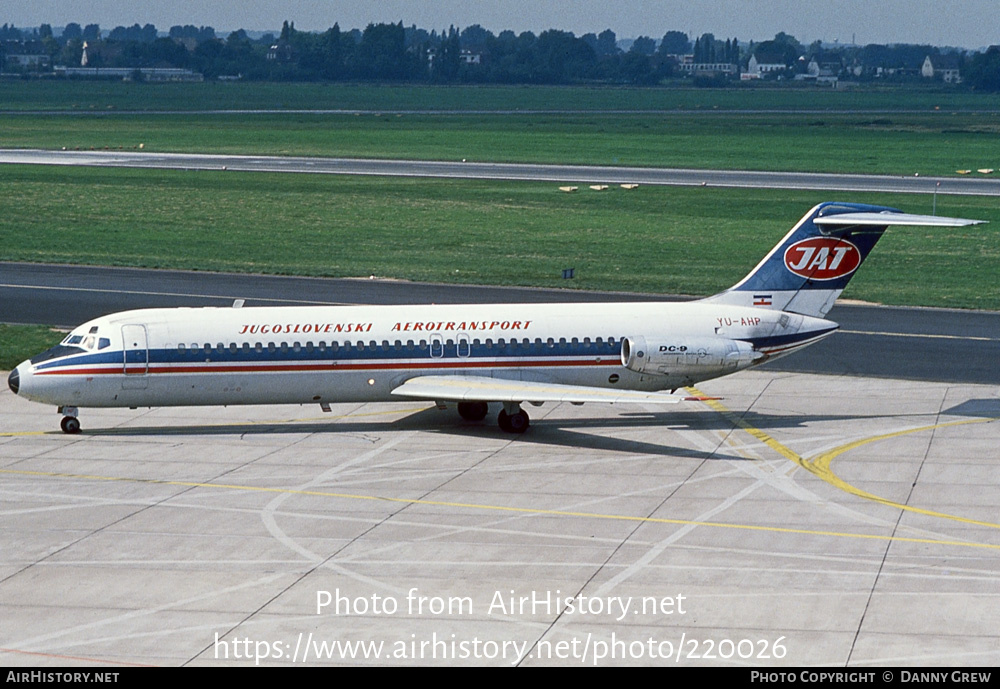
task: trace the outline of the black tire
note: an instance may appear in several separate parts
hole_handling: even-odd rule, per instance
[[[528,429],[530,422],[528,415],[522,410],[512,414],[508,414],[504,411],[501,411],[498,417],[498,424],[503,431],[514,433],[523,433]]]
[[[511,432],[518,433],[524,433],[529,428],[530,420],[528,414],[522,410],[509,416],[509,424]]]
[[[61,421],[60,425],[63,432],[67,434],[76,434],[81,432],[81,426],[79,420],[75,417],[65,416]]]
[[[460,402],[457,406],[458,412],[462,419],[472,422],[479,421],[485,418],[488,412],[488,404],[485,402]]]

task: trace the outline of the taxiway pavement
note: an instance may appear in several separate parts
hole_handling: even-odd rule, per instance
[[[946,666],[992,666],[999,663],[1000,479],[995,469],[1000,445],[1000,398],[996,387],[754,371],[706,383],[700,389],[725,399],[666,411],[634,405],[548,405],[534,410],[530,433],[512,438],[492,423],[462,424],[455,413],[419,403],[337,405],[330,415],[310,407],[82,410],[83,434],[67,437],[56,430],[57,414],[0,391],[0,657],[7,666],[222,665],[477,665]]]

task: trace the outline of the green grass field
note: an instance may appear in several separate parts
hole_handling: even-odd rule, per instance
[[[686,87],[678,84],[663,88],[560,86],[455,86],[234,82],[207,82],[199,84],[149,84],[114,81],[69,80],[0,81],[0,112],[36,110],[82,112],[104,112],[118,110],[158,111],[295,109],[302,110],[428,111],[695,111],[728,110],[893,111],[897,112],[930,110],[977,111],[1000,109],[1000,94],[984,94],[942,85],[852,85],[838,90],[763,83],[738,85],[723,89]]]
[[[6,208],[0,223],[0,256],[5,260],[40,261],[332,276],[379,276],[443,282],[560,287],[706,295],[722,289],[740,279],[814,203],[825,200],[846,200],[893,205],[910,212],[930,212],[931,198],[908,195],[851,194],[832,199],[814,192],[656,187],[595,192],[584,186],[575,194],[560,193],[554,183],[508,182],[245,173],[13,166],[0,167],[0,191]],[[1000,221],[1000,198],[938,197],[938,214],[993,220],[993,224],[957,230],[892,230],[844,295],[874,302],[1000,309],[1000,252],[995,233]],[[561,270],[575,267],[577,278],[571,283],[561,280]]]
[[[12,369],[25,359],[57,344],[63,339],[65,333],[53,330],[45,326],[21,325],[9,325],[0,323],[0,371],[8,371]]]
[[[560,87],[426,87],[263,83],[149,84],[71,81],[39,82],[0,82],[0,147],[135,150],[381,158],[521,162],[895,174],[954,175],[958,169],[1000,168],[1000,96],[937,87],[843,90],[752,88],[710,89],[672,88],[644,89]],[[364,110],[359,114],[296,112],[300,110]],[[275,110],[284,112],[251,113],[247,110]]]

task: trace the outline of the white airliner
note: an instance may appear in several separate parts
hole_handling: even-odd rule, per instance
[[[265,307],[146,309],[117,313],[92,320],[73,330],[60,344],[20,364],[9,376],[9,389],[24,398],[57,406],[65,433],[79,433],[78,408],[313,403],[328,411],[331,403],[415,399],[436,401],[441,408],[454,403],[464,420],[482,420],[490,402],[501,405],[497,421],[504,431],[525,432],[530,421],[521,404],[608,402],[673,403],[695,399],[674,393],[678,388],[739,371],[788,354],[832,334],[839,326],[823,317],[888,226],[964,226],[980,221],[906,214],[892,208],[828,202],[811,209],[743,281],[715,296],[685,303],[523,304]]]

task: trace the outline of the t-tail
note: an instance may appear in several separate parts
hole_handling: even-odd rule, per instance
[[[728,290],[703,300],[712,303],[759,307],[824,318],[848,283],[888,227],[892,225],[954,227],[976,224],[982,221],[934,216],[906,214],[894,208],[848,203],[827,202],[814,206],[746,277]]]

